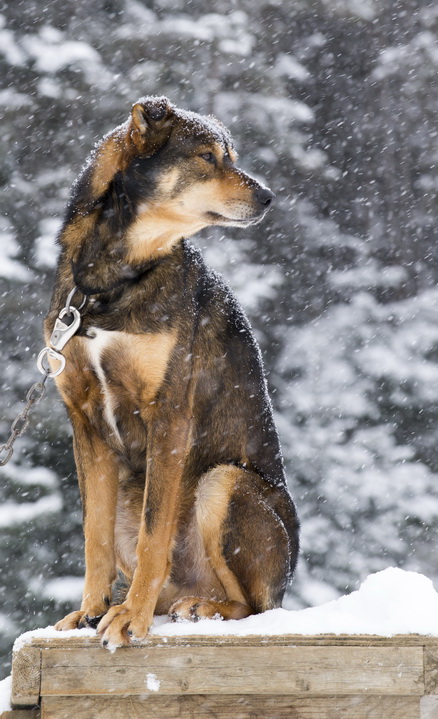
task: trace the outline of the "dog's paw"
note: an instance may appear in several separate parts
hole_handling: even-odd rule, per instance
[[[194,622],[207,618],[214,618],[223,619],[221,608],[223,611],[223,603],[198,597],[184,597],[173,604],[169,611],[169,616],[172,621],[181,621],[186,620]]]
[[[85,611],[78,610],[71,613],[67,615],[62,619],[58,621],[55,625],[55,629],[59,631],[66,631],[79,628],[82,628],[86,626],[86,621],[85,619],[86,615]]]
[[[55,624],[55,629],[59,631],[65,631],[75,629],[77,629],[85,616],[85,612],[79,611],[75,611],[65,616]]]
[[[220,601],[197,597],[184,597],[173,604],[169,611],[169,616],[172,621],[179,621],[188,620],[193,622],[197,622],[201,619],[240,619],[245,618],[252,614],[253,610],[246,604],[237,601],[231,600]]]
[[[55,629],[59,631],[65,631],[80,628],[96,628],[98,624],[105,614],[101,612],[98,616],[90,614],[87,612],[82,610],[78,610],[67,615],[55,624]]]
[[[97,627],[97,631],[101,638],[102,645],[110,649],[114,649],[121,646],[128,645],[132,639],[142,640],[146,638],[149,628],[152,623],[153,616],[145,612],[140,613],[135,611],[125,602],[122,604],[111,607],[99,623]]]

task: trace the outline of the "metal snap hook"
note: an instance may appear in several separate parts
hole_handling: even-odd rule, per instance
[[[61,351],[69,340],[75,335],[81,324],[81,318],[79,310],[72,306],[69,312],[66,307],[62,309],[55,323],[53,331],[50,340],[50,345],[56,350]],[[70,315],[73,318],[70,324],[66,324],[63,318]]]
[[[66,361],[64,356],[50,347],[45,347],[39,354],[37,358],[37,367],[41,374],[45,375],[51,378],[53,378],[61,374],[65,368]],[[49,362],[49,358],[54,360],[60,363],[58,369],[52,370]]]

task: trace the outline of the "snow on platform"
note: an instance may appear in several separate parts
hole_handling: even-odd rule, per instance
[[[322,634],[366,634],[390,637],[401,634],[417,634],[429,636],[438,636],[438,595],[429,579],[421,574],[396,568],[389,568],[369,576],[357,591],[319,606],[300,610],[275,609],[243,619],[226,621],[203,619],[196,623],[185,621],[174,623],[163,616],[155,617],[150,634],[158,636],[223,635],[241,636],[252,635],[271,636],[287,634],[317,635]],[[51,626],[24,633],[14,643],[14,652],[35,638],[47,639],[60,637],[60,633]],[[78,637],[95,636],[95,630],[83,629],[61,633],[63,637],[73,636]]]

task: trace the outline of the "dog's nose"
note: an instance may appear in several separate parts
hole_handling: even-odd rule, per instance
[[[275,198],[275,194],[269,189],[264,187],[259,187],[255,192],[255,196],[258,202],[266,209],[271,205]]]

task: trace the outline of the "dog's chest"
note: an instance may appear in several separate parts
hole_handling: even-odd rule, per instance
[[[158,392],[164,380],[170,358],[176,342],[176,335],[170,331],[155,333],[133,334],[91,327],[87,332],[86,347],[90,367],[100,386],[101,404],[103,417],[113,435],[122,445],[126,442],[123,433],[124,427],[128,428],[131,423],[148,415],[148,408],[153,407]]]

